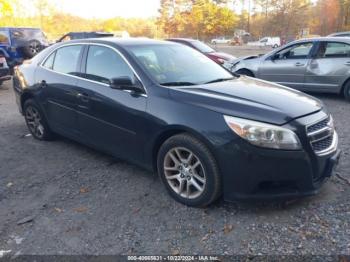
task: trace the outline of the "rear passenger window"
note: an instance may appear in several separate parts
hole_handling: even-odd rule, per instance
[[[350,45],[349,45],[345,43],[331,42],[322,42],[320,44],[317,56],[317,58],[345,58],[350,56]]]
[[[89,48],[86,66],[86,78],[103,83],[109,84],[111,79],[125,76],[129,76],[132,80],[134,78],[134,74],[128,65],[120,55],[110,48],[105,47],[101,46],[90,46]]]
[[[80,55],[82,51],[82,46],[80,45],[75,45],[71,46],[68,46],[60,48],[56,51],[56,54],[54,59],[53,70],[62,73],[75,75],[77,74]]]
[[[44,67],[48,69],[53,69],[53,65],[56,52],[55,52],[51,54],[46,60],[43,64],[43,68]]]

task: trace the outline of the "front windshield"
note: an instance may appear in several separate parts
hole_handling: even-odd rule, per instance
[[[204,53],[209,53],[214,52],[216,51],[207,45],[199,41],[194,41],[190,43],[192,44],[192,45],[200,51]]]
[[[230,79],[233,77],[230,73],[207,57],[199,52],[189,47],[175,44],[158,44],[154,45],[131,46],[127,48],[148,73],[153,77],[155,81],[162,85],[180,85],[194,85],[206,83],[218,80],[219,79]]]

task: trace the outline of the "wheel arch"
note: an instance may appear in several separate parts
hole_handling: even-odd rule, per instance
[[[246,71],[250,73],[252,73],[250,74],[254,77],[256,77],[253,71],[247,68],[243,67],[239,69],[235,72],[239,74],[238,72],[241,71]]]
[[[24,92],[21,96],[20,100],[21,110],[23,114],[23,109],[24,109],[23,107],[25,102],[29,99],[34,99],[34,95],[32,93],[28,92]]]
[[[152,148],[152,167],[154,171],[157,171],[157,163],[158,153],[160,148],[166,140],[173,136],[184,133],[192,136],[197,139],[206,145],[212,154],[215,160],[217,161],[217,160],[214,153],[214,149],[212,145],[208,139],[200,133],[192,129],[185,126],[169,126],[167,129],[158,134],[156,138]]]

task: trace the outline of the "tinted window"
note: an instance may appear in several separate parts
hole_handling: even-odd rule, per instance
[[[75,75],[77,73],[77,69],[79,61],[80,54],[82,50],[82,46],[78,45],[73,45],[75,46],[71,46],[63,47],[61,48],[56,51],[56,55],[54,61],[53,70],[63,73],[67,74],[71,74]]]
[[[53,69],[54,57],[55,59],[56,52],[53,53],[47,58],[43,64],[43,67],[50,69]]]
[[[134,74],[133,72],[120,55],[110,48],[106,47],[98,46],[90,46],[88,53],[87,61],[86,66],[86,77],[92,80],[97,81],[108,84],[111,79],[120,77],[124,76],[128,76],[134,79]]]
[[[305,43],[297,44],[282,50],[276,54],[280,55],[279,56],[279,59],[303,59],[307,58],[312,48],[313,44],[313,43],[309,42],[311,43]]]
[[[0,31],[0,44],[9,44],[9,40],[8,35],[6,31]]]
[[[350,45],[346,44],[347,43],[327,42],[321,42],[320,45],[317,55],[318,58],[336,58],[349,57],[350,55]]]

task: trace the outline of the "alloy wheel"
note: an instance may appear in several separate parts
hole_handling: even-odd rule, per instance
[[[36,137],[41,138],[42,138],[44,134],[44,126],[43,126],[41,117],[39,112],[35,107],[29,106],[26,108],[25,115],[26,121],[29,128],[33,135],[34,134]]]
[[[182,147],[176,147],[170,150],[169,150],[164,159],[164,171],[166,180],[172,190],[183,198],[192,199],[199,197],[204,191],[206,183],[206,179],[205,172],[204,168],[199,158],[190,150],[186,148]]]

